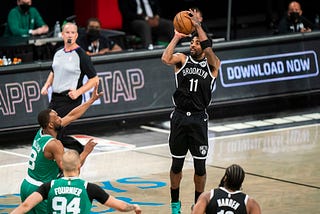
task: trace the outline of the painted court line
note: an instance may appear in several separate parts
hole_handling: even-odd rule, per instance
[[[0,168],[3,168],[10,167],[8,168],[18,166],[27,165],[27,162],[22,162],[24,163],[18,163],[10,164],[0,165]]]
[[[271,123],[281,125],[279,124],[293,123],[293,121],[288,120],[280,118],[275,118],[271,119],[267,119],[263,121],[270,122]]]
[[[298,116],[292,116],[284,117],[283,119],[291,120],[295,122],[298,122],[310,120],[310,118],[305,117],[297,115]]]
[[[316,124],[312,124],[297,126],[281,128],[276,128],[268,130],[257,131],[253,131],[245,133],[234,134],[225,136],[217,136],[210,138],[209,137],[209,141],[212,141],[216,139],[224,139],[236,137],[241,136],[249,135],[253,135],[265,133],[278,132],[282,131],[291,130],[299,128],[304,128],[316,126],[320,126],[319,125],[317,122]],[[143,126],[142,128],[150,130],[157,132],[164,133],[168,133],[168,131],[166,130],[151,127]],[[163,145],[166,145],[167,147],[167,144],[160,144],[155,146],[160,147]],[[147,148],[148,146],[146,147],[139,147],[139,149]],[[135,150],[137,150],[136,148]],[[149,128],[151,129],[148,129]]]
[[[140,125],[140,128],[152,131],[163,133],[169,134],[171,132],[168,130],[162,129],[153,127],[149,127],[149,126],[142,125],[141,127]]]
[[[315,126],[319,126],[320,124],[308,124],[310,125],[305,125],[290,127],[282,128],[278,128],[270,130],[255,131],[253,132],[246,133],[234,134],[226,136],[220,136],[209,138],[209,142],[210,141],[217,139],[225,139],[230,138],[247,135],[254,135],[264,133],[278,132],[282,131],[291,130],[299,128],[306,128]],[[104,152],[94,153],[90,154],[90,156],[94,156],[101,155],[107,153],[118,153],[128,151],[137,151],[150,148],[157,148],[161,147],[168,146],[168,143],[163,143],[165,144],[161,144],[146,146],[138,147],[125,150],[106,151]],[[168,133],[168,131],[157,128],[150,127],[144,126],[140,126],[144,129],[152,130],[153,131],[163,133]],[[27,158],[30,156],[23,155],[16,153],[0,150],[0,152],[13,154],[18,156],[27,157]],[[1,165],[0,166],[1,167],[19,165],[27,164],[25,163],[19,163],[15,164]]]
[[[254,126],[248,124],[242,123],[236,123],[232,124],[225,125],[226,127],[230,127],[234,129],[238,129],[236,130],[242,129],[253,128]]]
[[[305,114],[301,116],[308,117],[314,119],[320,119],[320,113],[313,113],[309,114]]]
[[[260,127],[273,125],[273,123],[268,122],[261,120],[256,120],[258,121],[253,121],[245,122],[245,124],[248,124],[256,127]]]
[[[30,158],[28,157],[30,156],[21,154],[13,152],[12,152],[1,150],[0,151],[1,153],[5,153],[11,155],[19,156],[21,157]]]
[[[224,126],[211,126],[213,127],[208,127],[208,130],[216,132],[222,132],[234,130],[233,128]]]
[[[277,128],[269,130],[256,131],[244,133],[235,134],[231,135],[224,136],[220,136],[209,138],[209,140],[222,139],[232,138],[241,136],[250,135],[262,134],[274,132],[278,132],[291,130],[296,129],[302,128],[306,128],[315,126],[319,126],[320,124],[310,124],[306,125],[296,126],[291,127],[281,128]]]
[[[223,132],[236,130],[247,129],[251,128],[268,126],[286,124],[307,121],[315,119],[320,119],[320,113],[312,113],[308,114],[292,116],[291,116],[280,118],[276,118],[261,120],[249,121],[241,123],[236,123],[221,125],[213,126],[209,126],[208,129],[209,131],[218,132]],[[164,129],[142,125],[140,128],[152,131],[164,133],[168,134],[171,132],[168,130],[171,127],[167,127],[167,129]],[[166,124],[169,125],[169,121],[167,121]]]
[[[293,127],[280,128],[269,130],[265,130],[252,132],[236,134],[226,136],[222,136],[212,137],[207,140],[212,141],[219,139],[224,139],[231,138],[248,135],[254,135],[264,133],[278,132],[300,128],[306,128],[315,126],[319,126],[320,124],[310,124],[308,125],[295,126]],[[145,149],[153,148],[166,147],[168,146],[168,143],[163,143],[165,144],[161,144],[146,146],[138,147],[125,150],[108,151],[95,153],[90,154],[90,156],[95,156],[102,155],[108,153],[117,153],[129,151],[137,151]],[[169,132],[166,130],[162,130],[162,129],[144,126],[141,128],[151,130],[156,132],[165,133],[167,134]],[[27,163],[23,162],[25,163],[18,163],[12,164],[0,165],[0,168],[11,167],[15,166],[26,165]],[[29,156],[24,155],[17,153],[9,152],[1,150],[0,151],[0,152],[28,158]]]

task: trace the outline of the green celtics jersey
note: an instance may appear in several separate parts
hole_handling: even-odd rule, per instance
[[[74,177],[70,178],[63,177],[59,179],[51,181],[51,186],[50,190],[48,194],[48,213],[53,213],[60,214],[64,213],[67,214],[85,214],[90,212],[92,205],[86,190],[87,186],[87,182],[79,178]]]
[[[31,153],[28,164],[28,175],[32,178],[36,180],[45,183],[43,182],[48,182],[54,179],[56,179],[59,173],[59,168],[55,160],[51,160],[47,159],[44,155],[44,149],[48,142],[54,139],[51,135],[42,134],[42,129],[40,129],[37,133],[33,141]]]

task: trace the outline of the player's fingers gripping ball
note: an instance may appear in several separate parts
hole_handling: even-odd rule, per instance
[[[173,21],[174,27],[179,33],[182,33],[188,35],[195,31],[195,28],[190,18],[189,18],[191,14],[190,13],[189,11],[179,11],[175,16]]]

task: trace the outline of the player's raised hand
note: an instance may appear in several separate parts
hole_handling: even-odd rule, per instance
[[[103,94],[103,92],[98,92],[98,85],[100,84],[96,83],[94,87],[94,89],[92,93],[91,98],[94,102],[95,101],[100,98]]]

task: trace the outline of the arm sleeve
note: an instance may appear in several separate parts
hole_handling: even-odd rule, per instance
[[[97,74],[92,62],[90,56],[88,56],[85,52],[83,48],[78,48],[76,50],[80,58],[80,66],[81,72],[82,72],[90,79],[96,76]]]
[[[51,182],[48,182],[43,184],[38,188],[37,192],[39,192],[43,198],[43,200],[46,200],[48,196],[49,191],[51,186]]]
[[[92,183],[88,183],[87,187],[87,191],[89,198],[92,203],[93,199],[97,200],[99,203],[104,204],[109,198],[109,194],[105,192],[102,188],[97,185]]]

